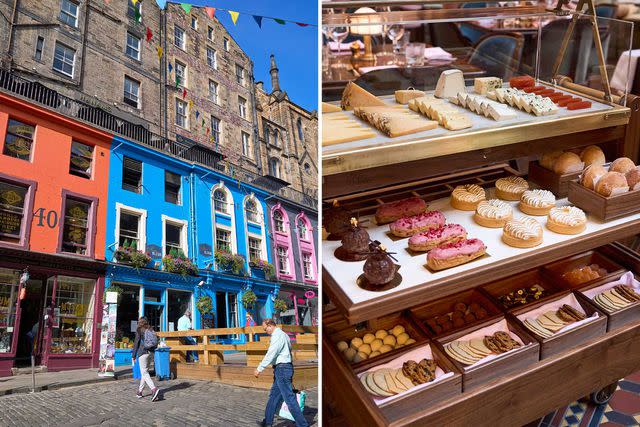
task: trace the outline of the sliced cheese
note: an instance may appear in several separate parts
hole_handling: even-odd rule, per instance
[[[465,85],[462,70],[452,69],[450,70],[446,70],[442,72],[437,83],[434,95],[438,98],[448,98],[457,95],[458,92],[465,92]]]
[[[409,89],[407,90],[399,90],[395,91],[395,98],[397,103],[403,104],[407,104],[412,99],[420,97],[425,96],[425,92],[413,89]]]
[[[494,120],[499,121],[511,119],[517,117],[517,113],[504,105],[493,103],[488,106],[488,113]]]
[[[474,79],[474,91],[480,95],[484,95],[491,91],[496,90],[494,89],[502,88],[503,82],[501,78],[495,77],[480,77]]]
[[[339,112],[343,110],[339,107],[335,105],[324,102],[322,102],[322,112],[324,113]]]
[[[442,114],[442,123],[445,128],[452,131],[459,130],[467,128],[472,127],[472,122],[468,116],[468,115],[461,112],[447,112]]]
[[[349,81],[343,92],[341,104],[342,110],[350,110],[356,107],[379,106],[383,106],[387,105],[383,101],[354,83]]]

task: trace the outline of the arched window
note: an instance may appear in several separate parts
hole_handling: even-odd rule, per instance
[[[224,190],[220,189],[216,189],[214,192],[214,203],[215,211],[218,212],[228,214],[230,213],[229,202],[227,198],[227,194]]]
[[[298,236],[300,239],[307,240],[308,238],[308,228],[307,224],[304,220],[300,220],[298,224]]]
[[[278,232],[287,233],[283,215],[281,211],[279,210],[275,210],[273,216],[275,230]]]
[[[274,129],[274,138],[273,143],[275,146],[279,146],[279,133],[278,129]]]
[[[298,136],[300,141],[304,141],[304,137],[302,121],[301,118],[298,118],[297,121],[297,126]]]
[[[269,161],[269,171],[270,175],[275,177],[277,178],[281,178],[280,160],[278,158],[272,157]]]
[[[253,222],[256,223],[261,223],[260,215],[258,209],[256,205],[256,201],[252,199],[248,199],[245,203],[245,213],[247,221]]]

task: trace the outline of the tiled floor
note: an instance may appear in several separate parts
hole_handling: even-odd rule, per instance
[[[599,427],[640,426],[640,371],[618,382],[618,387],[610,401],[604,405],[594,405],[587,397],[560,408],[534,423],[529,424],[525,427]]]

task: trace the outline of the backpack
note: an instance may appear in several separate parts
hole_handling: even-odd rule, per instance
[[[143,346],[145,350],[150,351],[155,351],[156,348],[158,344],[158,338],[156,334],[151,328],[145,330],[143,338]]]

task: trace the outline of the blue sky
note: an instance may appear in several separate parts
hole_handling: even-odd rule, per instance
[[[292,101],[311,111],[317,109],[318,83],[317,27],[301,27],[288,22],[283,26],[266,17],[262,22],[262,30],[258,27],[251,14],[278,18],[317,25],[318,4],[316,0],[193,0],[185,2],[200,6],[208,6],[234,10],[241,13],[235,27],[227,10],[216,10],[216,17],[227,29],[241,47],[254,61],[255,81],[264,81],[266,90],[271,91],[269,55],[274,53],[279,70],[281,89],[285,90]]]

